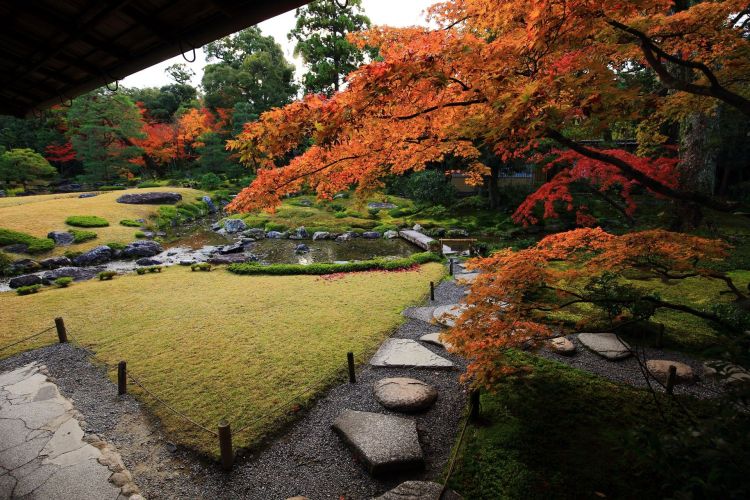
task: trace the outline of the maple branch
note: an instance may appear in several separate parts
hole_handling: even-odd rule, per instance
[[[610,26],[627,33],[638,39],[643,53],[649,65],[657,74],[664,85],[670,88],[698,95],[703,95],[716,98],[737,109],[746,115],[750,116],[750,100],[722,86],[715,74],[706,64],[699,62],[686,60],[668,53],[662,49],[645,33],[610,18],[607,22]],[[701,71],[711,85],[701,85],[688,82],[671,74],[666,66],[662,63],[662,59],[682,67]]]
[[[340,158],[320,167],[308,172],[303,173],[296,176],[274,187],[274,189],[270,192],[274,193],[278,191],[279,189],[305,177],[318,173],[339,163],[343,161],[349,160],[356,159],[366,156],[371,153],[359,155],[354,155]]]
[[[612,165],[618,168],[622,174],[656,193],[678,200],[694,203],[723,212],[730,212],[736,209],[736,203],[725,202],[699,192],[693,192],[674,189],[666,185],[642,172],[624,160],[597,150],[586,147],[575,141],[566,137],[555,129],[546,129],[545,135],[572,150],[586,157]]]
[[[429,107],[411,114],[410,115],[394,116],[386,117],[398,120],[407,120],[415,118],[421,115],[430,113],[439,109],[449,107],[459,107],[485,103],[487,102],[487,98],[480,98],[464,101],[456,101]]]

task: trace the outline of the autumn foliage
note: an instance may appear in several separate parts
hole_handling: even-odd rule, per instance
[[[547,339],[566,333],[564,325],[555,323],[554,313],[584,304],[593,305],[597,312],[585,314],[586,319],[576,327],[581,328],[605,324],[609,329],[634,320],[647,320],[659,309],[672,309],[712,320],[719,320],[710,313],[667,301],[629,285],[622,279],[625,273],[637,271],[642,279],[676,280],[697,276],[723,281],[738,298],[746,299],[745,294],[737,289],[725,274],[714,270],[709,264],[726,257],[728,246],[721,241],[659,230],[628,233],[621,236],[610,234],[599,228],[583,228],[547,236],[531,248],[517,251],[506,249],[488,257],[470,261],[469,268],[483,272],[476,279],[466,300],[468,307],[455,326],[444,335],[456,351],[471,360],[467,376],[488,387],[511,368],[503,366],[503,351],[512,348],[532,348],[540,346]]]
[[[385,176],[417,170],[450,156],[463,159],[470,177],[478,183],[487,172],[479,150],[486,147],[505,161],[525,157],[545,141],[552,141],[591,160],[579,169],[574,163],[562,169],[535,199],[541,201],[551,194],[567,204],[570,182],[592,182],[594,191],[618,185],[629,213],[634,208],[630,194],[635,183],[664,196],[727,209],[724,204],[674,185],[674,160],[641,158],[614,151],[594,151],[571,140],[566,134],[571,128],[588,137],[598,137],[615,122],[641,123],[641,141],[658,147],[666,138],[657,133],[660,125],[699,109],[710,113],[719,101],[750,115],[747,84],[750,64],[745,1],[701,2],[675,14],[671,0],[640,0],[629,2],[534,0],[454,0],[433,6],[429,16],[441,28],[376,28],[351,37],[360,46],[378,47],[381,58],[349,74],[347,88],[330,98],[314,95],[266,113],[229,144],[259,176],[228,208],[237,211],[276,207],[282,197],[307,185],[324,198],[355,185],[361,193],[377,188]],[[653,93],[636,83],[625,85],[621,79],[635,68],[649,68],[671,92]],[[516,217],[530,222],[532,199]],[[309,140],[313,143],[303,154],[288,158]]]

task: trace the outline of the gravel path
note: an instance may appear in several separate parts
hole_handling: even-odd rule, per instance
[[[648,387],[636,358],[632,356],[618,361],[609,361],[589,350],[578,340],[576,335],[570,335],[566,337],[576,345],[576,353],[572,356],[565,356],[542,348],[538,354],[546,358],[554,360],[617,382],[644,388]],[[675,361],[687,364],[693,369],[693,373],[699,378],[698,382],[688,385],[675,385],[674,394],[688,394],[700,398],[714,398],[721,389],[719,384],[711,380],[706,380],[702,378],[703,372],[702,361],[693,358],[683,353],[653,348],[645,348],[646,359],[662,359]],[[656,382],[652,380],[652,385],[656,390],[663,391],[663,387]],[[644,351],[638,349],[642,360]]]
[[[68,345],[56,345],[21,354],[0,363],[0,372],[34,361],[45,364],[64,395],[72,399],[85,420],[87,432],[94,433],[115,444],[146,498],[217,498],[282,499],[302,494],[312,499],[361,499],[380,494],[406,480],[440,479],[450,454],[466,400],[465,388],[458,382],[466,362],[436,346],[423,344],[426,348],[454,362],[458,370],[415,370],[371,367],[364,364],[358,371],[356,384],[345,384],[332,388],[298,421],[268,447],[256,454],[238,459],[232,473],[222,473],[215,463],[201,461],[187,451],[176,449],[141,404],[130,396],[117,397],[115,385],[108,379],[104,369],[89,362],[87,351]],[[330,428],[340,412],[346,409],[390,413],[375,402],[371,385],[382,377],[411,376],[433,385],[439,392],[438,400],[429,411],[414,415],[426,461],[425,470],[402,477],[372,478]],[[416,319],[408,318],[394,333],[393,337],[415,339],[440,328]],[[432,305],[455,303],[463,297],[463,290],[451,282],[443,282],[436,289],[436,300]]]

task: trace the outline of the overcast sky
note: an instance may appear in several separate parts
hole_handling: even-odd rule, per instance
[[[371,20],[374,25],[385,25],[400,27],[425,24],[423,11],[438,0],[363,0],[362,3],[365,13]],[[196,75],[193,79],[193,85],[199,85],[206,62],[204,52],[199,48],[196,52],[196,62],[188,63],[180,56],[170,59],[134,74],[121,81],[122,85],[128,87],[158,87],[171,83],[164,70],[168,66],[175,63],[185,63],[195,71]],[[295,21],[293,10],[258,24],[264,34],[273,36],[282,47],[287,58],[297,66],[297,80],[303,72],[302,62],[293,57],[293,45],[287,38],[287,33],[293,28]],[[186,54],[191,59],[193,54]]]

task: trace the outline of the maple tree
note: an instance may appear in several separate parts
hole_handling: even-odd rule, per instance
[[[636,183],[656,194],[725,211],[734,209],[734,205],[669,181],[675,177],[675,161],[636,158],[623,152],[603,151],[582,145],[565,134],[571,127],[588,136],[598,136],[614,122],[639,122],[641,142],[655,146],[666,138],[657,133],[659,125],[698,109],[710,113],[719,101],[750,115],[747,96],[749,75],[748,6],[739,0],[697,3],[677,13],[669,0],[642,0],[627,2],[536,0],[454,0],[433,6],[430,18],[442,28],[376,28],[350,37],[359,47],[378,47],[381,58],[350,73],[347,88],[328,99],[317,94],[265,113],[227,145],[258,173],[256,180],[231,203],[230,210],[244,211],[277,206],[281,197],[308,185],[324,198],[355,185],[360,193],[380,187],[384,176],[423,169],[450,156],[464,159],[470,179],[478,183],[489,170],[481,161],[480,147],[488,147],[505,161],[526,156],[544,141],[554,141],[562,148],[588,159],[588,170],[599,186],[622,188],[627,210],[632,210],[631,188]],[[638,84],[623,85],[622,75],[649,68],[671,92],[647,92]],[[588,180],[580,168],[568,164],[544,190],[554,190],[566,202],[565,183]],[[287,163],[287,155],[308,139],[313,145]],[[529,220],[531,199],[516,218]]]
[[[625,273],[637,271],[641,280],[658,279],[672,282],[693,277],[701,277],[725,283],[727,292],[746,302],[748,294],[738,289],[731,278],[710,264],[726,257],[729,246],[721,241],[661,230],[634,232],[618,236],[597,228],[582,228],[548,236],[532,247],[517,251],[506,249],[485,258],[470,260],[467,267],[483,272],[477,277],[466,300],[467,306],[453,328],[443,334],[454,350],[472,360],[466,374],[477,383],[489,386],[512,368],[503,365],[503,352],[510,348],[534,348],[553,337],[564,335],[564,326],[557,323],[553,314],[583,305],[594,305],[594,312],[584,312],[576,330],[594,327],[613,329],[638,321],[646,321],[661,309],[674,310],[719,323],[731,330],[738,328],[716,313],[665,300],[655,293],[628,283],[622,278]]]

